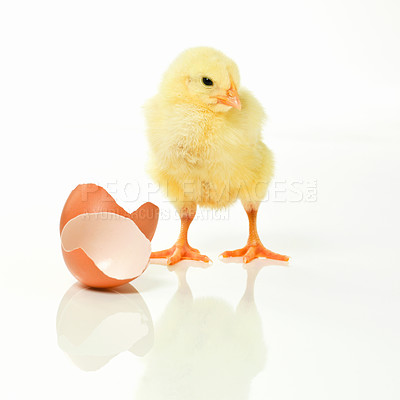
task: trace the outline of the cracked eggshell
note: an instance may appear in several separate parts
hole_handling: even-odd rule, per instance
[[[130,214],[118,205],[109,193],[103,188],[94,184],[83,184],[76,187],[68,197],[61,216],[60,231],[63,256],[66,264],[70,271],[79,281],[88,286],[99,288],[107,288],[122,285],[140,276],[146,268],[150,259],[151,249],[150,242],[157,227],[159,208],[151,203],[145,203],[137,210]]]

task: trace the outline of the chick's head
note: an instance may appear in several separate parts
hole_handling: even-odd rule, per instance
[[[238,90],[240,83],[239,71],[237,65],[229,58],[219,51],[212,48],[203,47],[189,49],[180,54],[170,66],[164,76],[161,86],[161,92],[165,96],[173,101],[185,102],[205,107],[215,112],[225,112],[233,108],[240,109],[241,105]]]

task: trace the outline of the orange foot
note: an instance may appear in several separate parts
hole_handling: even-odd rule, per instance
[[[260,257],[265,258],[282,261],[288,261],[290,257],[276,253],[275,253],[267,249],[260,243],[255,244],[247,245],[243,248],[237,250],[229,251],[225,251],[220,255],[225,258],[230,257],[243,257],[243,262],[248,263],[253,260]]]
[[[150,253],[152,254],[150,258],[165,258],[167,261],[167,265],[172,265],[182,260],[189,260],[202,261],[207,263],[212,261],[205,255],[200,254],[199,250],[192,248],[189,244],[179,245],[176,244],[169,249]]]

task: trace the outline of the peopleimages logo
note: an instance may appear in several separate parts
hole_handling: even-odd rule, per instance
[[[316,179],[294,179],[290,180],[278,179],[274,179],[271,183],[261,182],[251,188],[244,186],[239,189],[232,190],[229,184],[216,188],[211,188],[203,183],[202,184],[188,183],[184,185],[183,192],[185,197],[189,199],[194,196],[201,196],[201,199],[206,202],[212,197],[214,203],[212,208],[198,208],[195,218],[201,220],[225,220],[229,218],[229,208],[222,207],[228,193],[229,199],[239,200],[241,195],[246,194],[246,197],[253,199],[262,198],[261,203],[273,202],[284,203],[314,203],[318,201],[318,185]],[[175,219],[179,219],[178,213],[169,207],[164,207],[168,204],[174,204],[178,199],[174,197],[167,187],[163,188],[153,183],[145,183],[138,181],[123,181],[117,180],[95,183],[105,188],[114,198],[117,202],[128,203],[134,203],[140,200],[141,202],[149,201],[159,206],[160,210],[159,218],[162,220]],[[221,199],[221,207],[218,207],[218,200]]]
[[[317,197],[318,193],[317,186],[317,179],[309,179],[303,180],[297,179],[299,180],[274,180],[270,185],[266,197],[263,201],[282,202],[317,202]]]
[[[265,182],[260,182],[250,189],[244,185],[240,188],[244,193],[252,195],[256,198],[261,197],[267,188],[267,193],[261,202],[317,202],[318,198],[318,185],[316,179],[294,179],[290,180],[278,179],[274,179],[269,185]],[[145,184],[139,181],[131,181],[129,182],[118,180],[103,182],[95,182],[100,186],[104,187],[117,201],[128,202],[136,202],[140,198],[150,201],[156,201],[172,202],[176,200],[167,188],[163,189],[158,185],[150,182]],[[222,197],[230,190],[232,195],[232,191],[229,183],[221,187],[211,189],[203,184],[198,186],[189,182],[183,188],[185,195],[189,195],[195,192],[200,193],[206,199],[212,195],[217,198]],[[239,198],[239,193],[236,188],[236,193],[233,192],[233,197]]]

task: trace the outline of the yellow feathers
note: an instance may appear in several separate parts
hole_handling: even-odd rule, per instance
[[[248,90],[240,88],[240,79],[237,65],[222,53],[210,48],[194,48],[184,52],[175,60],[165,74],[158,94],[147,103],[145,107],[151,153],[150,158],[150,172],[153,178],[165,190],[167,195],[178,209],[186,202],[193,202],[201,206],[217,208],[228,206],[238,198],[246,202],[250,201],[255,202],[262,200],[273,172],[272,154],[261,141],[261,130],[265,115],[261,106]],[[234,104],[237,93],[241,103],[241,111],[226,104]]]
[[[236,64],[222,53],[214,49],[203,47],[187,49],[177,57],[170,66],[164,75],[160,88],[160,92],[164,98],[168,98],[171,101],[188,101],[200,105],[217,102],[214,100],[210,100],[210,96],[222,93],[230,87],[230,76],[239,86],[240,82],[239,72]],[[203,77],[210,78],[215,84],[211,87],[206,87],[202,82]]]

